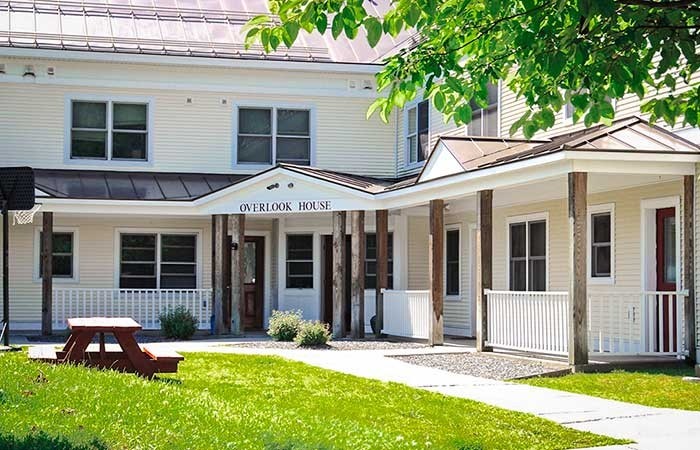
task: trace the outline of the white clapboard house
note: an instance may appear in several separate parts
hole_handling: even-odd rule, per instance
[[[265,328],[272,310],[302,310],[305,318],[331,322],[336,335],[366,333],[379,303],[383,333],[442,342],[443,335],[476,336],[478,345],[568,355],[572,363],[583,364],[592,353],[695,356],[699,303],[696,299],[697,174],[700,155],[697,130],[671,130],[647,123],[639,114],[639,99],[631,95],[615,103],[617,119],[610,127],[573,125],[568,107],[551,129],[528,141],[508,133],[526,107],[506,86],[491,86],[489,108],[475,110],[474,119],[466,128],[445,123],[428,101],[416,100],[391,116],[388,124],[365,114],[376,95],[374,78],[384,57],[414,42],[410,33],[382,41],[373,50],[363,41],[302,33],[296,47],[269,54],[242,45],[241,26],[266,5],[256,0],[147,2],[13,1],[0,3],[0,166],[32,166],[35,170],[38,209],[32,223],[11,225],[11,323],[13,330],[63,330],[71,316],[131,316],[148,329],[158,329],[161,311],[182,303],[198,317],[201,329],[230,332]]]

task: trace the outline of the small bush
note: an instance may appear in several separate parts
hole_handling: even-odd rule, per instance
[[[184,340],[192,337],[196,331],[198,326],[198,322],[194,315],[187,309],[183,306],[178,306],[173,309],[163,312],[160,316],[161,330],[163,335],[167,338],[171,338]]]
[[[294,340],[299,346],[313,346],[324,345],[330,340],[331,336],[328,325],[320,322],[305,322],[302,326]]]
[[[301,311],[280,311],[274,310],[269,321],[269,328],[267,334],[277,341],[293,341],[297,335],[303,323],[302,315]]]

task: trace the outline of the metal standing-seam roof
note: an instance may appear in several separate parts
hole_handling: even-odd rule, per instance
[[[266,54],[260,45],[245,49],[242,28],[246,22],[257,15],[268,12],[266,0],[96,0],[88,1],[66,0],[0,0],[0,46],[28,48],[204,57],[348,63],[378,63],[398,49],[415,44],[417,34],[413,31],[404,31],[394,39],[385,35],[373,49],[368,45],[362,28],[357,39],[349,40],[343,34],[335,41],[328,31],[322,35],[317,32],[309,33],[301,30],[294,46],[290,50],[283,45],[275,52]],[[381,16],[389,9],[390,1],[383,0],[375,2],[364,2],[371,15]]]
[[[34,169],[36,188],[54,198],[121,200],[153,200],[190,201],[204,196],[233,185],[249,177],[249,175],[177,173],[146,172],[98,171],[92,170],[70,170]]]

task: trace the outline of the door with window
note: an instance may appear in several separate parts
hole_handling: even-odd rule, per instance
[[[263,325],[264,281],[264,237],[258,236],[246,236],[243,251],[244,291],[244,296],[242,308],[243,312],[243,324],[245,329],[261,329]]]
[[[677,291],[676,224],[675,207],[656,209],[656,276],[657,280],[656,285],[657,291]],[[656,350],[664,352],[673,351],[678,348],[677,335],[677,317],[675,313],[677,306],[677,297],[669,295],[656,296],[660,299],[661,305],[657,305],[657,313],[662,321],[656,320],[657,332]]]

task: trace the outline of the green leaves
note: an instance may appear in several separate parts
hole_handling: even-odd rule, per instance
[[[376,46],[382,34],[382,26],[378,19],[371,16],[364,19],[364,26],[366,30],[368,43],[372,47]]]
[[[382,18],[369,15],[362,0],[269,0],[271,16],[261,15],[251,19],[245,28],[247,47],[258,41],[266,51],[276,50],[278,45],[293,46],[300,30],[324,34],[329,27],[334,39],[343,34],[354,40],[363,27],[370,46],[375,47],[385,34],[396,38],[407,29],[412,38],[401,43],[403,51],[394,52],[377,77],[377,87],[382,96],[369,108],[368,115],[376,113],[384,120],[397,108],[423,90],[444,117],[460,125],[472,121],[472,107],[485,108],[489,102],[488,84],[501,80],[505,92],[513,91],[524,114],[511,125],[504,119],[512,134],[521,132],[528,137],[555,125],[564,104],[571,101],[575,123],[580,119],[589,126],[599,122],[608,123],[616,116],[611,102],[633,93],[644,101],[644,110],[652,119],[675,123],[696,124],[700,106],[697,79],[700,63],[697,11],[684,8],[660,8],[649,2],[622,2],[615,0],[488,0],[392,0]]]

